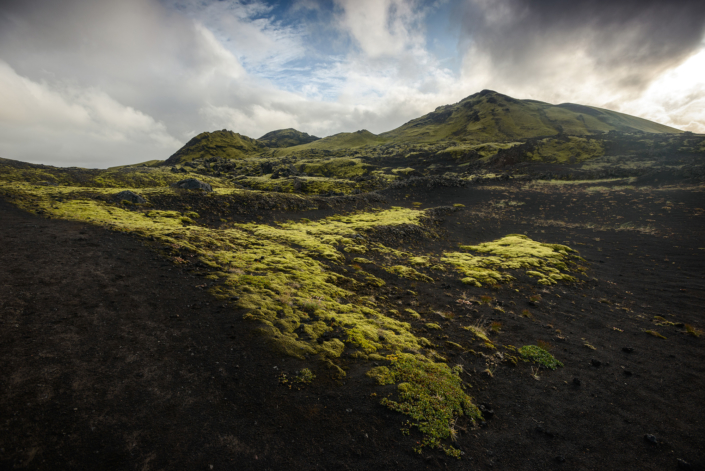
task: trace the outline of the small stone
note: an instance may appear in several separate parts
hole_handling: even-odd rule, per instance
[[[600,367],[602,363],[601,362],[601,361],[595,359],[591,359],[591,365],[595,367]]]
[[[581,380],[577,378],[573,378],[573,385],[578,386],[582,385],[581,384]]]
[[[188,179],[182,180],[172,185],[178,188],[189,190],[202,190],[206,192],[213,192],[212,188],[210,184],[203,182],[194,178],[190,178]]]
[[[141,204],[146,203],[145,198],[132,191],[126,190],[118,193],[113,196],[113,199],[117,201],[127,201],[134,204]]]
[[[627,353],[631,353],[635,350],[631,347],[624,347],[623,346],[622,351]]]
[[[555,457],[555,460],[560,463],[564,463],[566,460],[566,459],[563,455],[559,455]]]
[[[692,465],[684,460],[679,458],[678,460],[677,458],[677,465],[678,469],[689,470],[693,469]]]
[[[629,370],[624,370],[624,374],[627,376],[632,376],[633,373]]]
[[[656,445],[658,444],[658,440],[657,439],[654,435],[650,434],[646,434],[644,437],[645,440],[650,443],[654,445]]]

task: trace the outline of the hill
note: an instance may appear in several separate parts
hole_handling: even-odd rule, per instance
[[[288,128],[269,132],[257,140],[266,146],[272,148],[286,148],[310,143],[321,139],[321,138],[304,133],[292,128]]]
[[[379,145],[385,143],[386,139],[374,134],[367,130],[363,129],[355,132],[345,132],[326,137],[307,144],[292,147],[287,149],[287,151],[294,152],[310,150],[334,150],[348,148],[356,148],[368,145]]]
[[[225,129],[220,131],[208,132],[204,132],[193,138],[185,145],[166,160],[163,165],[174,165],[204,158],[217,157],[229,159],[241,159],[265,151],[266,147],[259,141]]]
[[[639,131],[653,133],[680,133],[680,130],[629,115],[593,107],[568,103],[556,105],[533,100],[520,100],[489,90],[484,90],[462,100],[455,104],[438,107],[435,111],[410,121],[396,129],[380,134],[380,138],[397,143],[420,142],[435,142],[441,140],[452,140],[476,143],[509,141],[558,135],[562,133],[579,136],[611,131],[630,132]]]

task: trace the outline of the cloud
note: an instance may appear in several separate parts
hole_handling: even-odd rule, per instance
[[[569,2],[554,0],[470,0],[463,4],[461,16],[463,34],[461,44],[466,53],[464,60],[464,78],[479,88],[493,88],[527,97],[541,97],[549,101],[586,101],[607,105],[639,97],[658,76],[681,63],[700,48],[705,24],[705,3],[698,1],[663,2],[655,0],[576,0]]]
[[[99,162],[105,166],[118,165],[126,161],[135,162],[150,160],[174,147],[179,142],[167,133],[164,125],[135,109],[121,104],[103,92],[95,89],[56,88],[46,83],[35,82],[19,75],[7,64],[0,60],[0,102],[4,104],[0,109],[0,155],[32,162],[50,163],[57,165],[94,165]]]
[[[419,16],[414,0],[335,0],[342,12],[338,19],[341,27],[349,32],[364,53],[371,58],[376,58],[398,54],[416,42],[416,38],[411,29],[419,26]]]
[[[705,47],[682,64],[658,77],[643,93],[639,98],[619,105],[619,111],[640,116],[648,116],[655,121],[684,130],[705,134]]]

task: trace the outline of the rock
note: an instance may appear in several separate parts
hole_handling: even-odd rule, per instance
[[[581,380],[577,378],[573,378],[573,385],[578,386],[582,385],[581,384]]]
[[[182,180],[178,182],[173,185],[174,186],[181,189],[192,190],[202,190],[208,192],[213,192],[212,188],[210,184],[200,181],[194,178],[190,178],[188,179]]]
[[[689,470],[693,469],[692,465],[684,460],[679,458],[678,460],[677,458],[677,465],[678,469]]]
[[[658,441],[656,437],[654,435],[650,434],[645,434],[644,439],[651,444],[656,445],[658,445]]]
[[[631,353],[635,350],[631,347],[624,347],[623,346],[622,351],[627,353]]]
[[[624,370],[624,374],[627,376],[632,376],[633,373],[632,372],[628,370]]]
[[[127,190],[118,193],[113,196],[113,199],[117,201],[128,201],[134,204],[141,204],[146,203],[146,199],[134,192]]]
[[[600,367],[602,363],[601,362],[601,361],[595,359],[591,359],[591,365],[595,367]]]
[[[479,406],[479,410],[481,411],[484,418],[489,419],[493,418],[493,417],[495,413],[490,404],[482,404]]]
[[[555,460],[560,463],[564,463],[566,460],[566,459],[563,455],[559,455],[555,457]]]

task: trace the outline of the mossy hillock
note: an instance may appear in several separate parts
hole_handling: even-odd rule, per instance
[[[219,131],[209,132],[204,132],[194,137],[180,149],[170,156],[163,164],[170,166],[192,161],[198,159],[204,159],[214,157],[218,157],[228,159],[242,159],[248,156],[255,155],[263,152],[267,149],[263,144],[256,140],[240,134],[224,129]]]
[[[267,147],[272,148],[286,148],[310,143],[321,139],[321,138],[304,133],[292,128],[288,128],[269,132],[257,139],[261,143]]]

